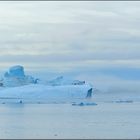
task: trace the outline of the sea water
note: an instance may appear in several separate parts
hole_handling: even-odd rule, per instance
[[[139,134],[140,126],[140,118],[139,120],[140,112],[140,102],[134,102],[129,103],[125,102],[123,103],[107,102],[101,102],[96,105],[90,106],[74,106],[70,103],[60,104],[23,104],[25,103],[19,104],[0,104],[0,138],[46,138],[58,138],[56,139],[63,138],[140,138],[140,132]]]

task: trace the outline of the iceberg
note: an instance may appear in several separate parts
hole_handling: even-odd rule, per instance
[[[8,102],[12,101],[21,103],[26,102],[30,103],[32,102],[45,103],[50,102],[71,101],[74,99],[82,99],[91,98],[92,96],[92,92],[93,90],[92,85],[89,84],[84,81],[75,80],[71,80],[67,79],[62,76],[60,76],[55,79],[48,81],[43,81],[37,78],[35,78],[29,75],[26,75],[24,71],[24,67],[19,65],[11,67],[10,67],[8,72],[5,73],[3,78],[0,82],[0,102],[6,101]]]

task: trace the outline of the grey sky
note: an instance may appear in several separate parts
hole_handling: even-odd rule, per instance
[[[95,1],[91,2],[81,1],[77,2],[71,1],[64,2],[60,1],[56,2],[55,1],[51,2],[47,1],[37,2],[34,1],[28,2],[23,1],[19,2],[14,1],[10,2],[6,2],[0,2],[0,68],[3,69],[7,68],[12,65],[20,64],[31,70],[37,69],[38,70],[48,70],[56,72],[68,72],[84,70],[83,74],[88,75],[89,70],[90,72],[101,69],[103,70],[107,68],[110,69],[140,69],[140,15],[139,17],[140,9],[140,2],[135,2],[129,1],[125,2],[119,1],[106,2],[101,1],[97,2]],[[133,74],[133,70],[129,74]]]

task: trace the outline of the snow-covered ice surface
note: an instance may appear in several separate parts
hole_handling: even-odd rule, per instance
[[[140,126],[140,95],[136,93],[128,93],[130,94],[122,93],[114,95],[114,93],[106,94],[100,93],[94,95],[92,99],[82,100],[84,99],[79,99],[75,104],[81,103],[85,104],[81,106],[76,105],[76,106],[69,102],[63,103],[34,104],[14,103],[0,104],[0,138],[58,138],[56,139],[63,138],[88,138],[96,138],[127,139],[136,139],[140,138],[140,132],[139,134]],[[86,105],[86,103],[97,103],[97,105]],[[129,100],[133,100],[130,103]],[[116,102],[121,101],[123,102]]]

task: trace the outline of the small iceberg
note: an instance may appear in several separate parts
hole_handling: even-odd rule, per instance
[[[74,103],[71,105],[76,106],[94,106],[98,104],[91,102],[93,103],[87,103],[82,102],[78,103]]]
[[[119,100],[115,101],[115,103],[133,103],[133,101],[131,100]]]

